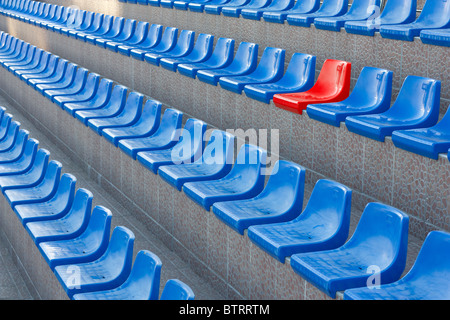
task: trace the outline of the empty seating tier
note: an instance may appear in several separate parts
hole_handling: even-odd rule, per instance
[[[237,37],[200,31],[203,27],[187,28],[164,25],[127,15],[139,6],[148,10],[176,10],[186,17],[191,9],[208,21],[223,19],[250,26],[266,23],[268,30],[309,29],[304,33],[317,34],[316,44],[329,36],[335,45],[343,34],[362,42],[402,40],[397,48],[424,46],[427,53],[446,50],[433,34],[428,47],[425,31],[445,33],[447,3],[428,1],[415,21],[415,1],[386,5],[376,1],[252,1],[120,1],[127,17],[29,0],[0,1],[0,28],[8,28],[2,19],[20,27],[18,31],[0,33],[1,91],[35,121],[103,186],[132,210],[132,214],[218,287],[222,287],[227,298],[307,298],[309,294],[326,299],[405,299],[395,291],[398,286],[410,286],[408,295],[435,271],[423,260],[432,238],[447,235],[448,189],[450,146],[447,127],[447,78],[407,74],[380,65],[368,66],[353,55],[334,57],[336,50],[316,55]],[[27,235],[25,243],[15,242],[21,255],[27,246],[60,285],[57,291],[73,300],[98,299],[194,299],[194,292],[185,283],[171,278],[159,294],[162,264],[157,255],[147,250],[137,250],[133,264],[135,234],[123,225],[111,225],[112,214],[107,207],[93,204],[94,195],[86,188],[76,187],[76,176],[63,172],[61,163],[50,159],[50,154],[2,109],[0,128],[0,187],[4,196],[2,220]],[[270,129],[282,135],[269,138],[272,145],[261,146],[225,129],[240,128]],[[384,290],[379,296],[364,290],[373,282]],[[389,28],[407,30],[408,36],[387,36]],[[378,25],[379,33],[363,31],[363,23]],[[279,277],[265,277],[263,270],[280,273]],[[36,41],[21,30],[36,30]],[[74,286],[73,271],[84,274]],[[48,36],[55,38],[41,48],[40,43]],[[436,262],[437,269],[444,270],[446,261]],[[445,290],[445,285],[435,285],[435,290]],[[415,254],[426,237],[420,255]],[[104,62],[91,58],[104,55]],[[429,298],[428,291],[416,298]],[[420,166],[421,172],[408,172]],[[14,34],[24,35],[28,43]],[[435,23],[425,22],[432,16]]]

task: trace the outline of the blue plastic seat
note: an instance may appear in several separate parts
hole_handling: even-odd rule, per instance
[[[189,10],[195,12],[203,12],[204,10],[204,6],[207,5],[222,5],[232,0],[206,0],[202,1],[198,0],[200,1],[190,2],[187,5]]]
[[[173,147],[178,141],[180,135],[180,131],[183,113],[177,110],[171,108],[165,110],[158,128],[151,136],[141,137],[131,137],[119,140],[118,145],[119,148],[128,155],[135,160],[138,152],[156,150],[167,149]]]
[[[112,22],[111,18],[113,17],[111,16],[110,15],[108,19],[107,17],[109,16],[102,13],[94,13],[94,15],[92,19],[92,23],[86,28],[82,30],[73,31],[75,30],[73,30],[69,31],[69,36],[84,41],[84,37],[88,34],[92,34],[96,32],[101,32],[102,28],[106,28],[109,20]],[[104,26],[102,25],[105,24]]]
[[[143,50],[152,48],[158,44],[161,40],[162,36],[163,26],[159,24],[151,24],[148,28],[148,30],[145,35],[141,41],[133,44],[134,45],[128,44],[122,44],[117,47],[118,52],[126,56],[130,56],[132,50]]]
[[[58,63],[60,59],[59,57],[51,54],[46,54],[37,68],[28,71],[25,69],[18,70],[17,73],[20,74],[20,78],[27,83],[31,80],[36,79],[45,79],[52,76],[57,70]]]
[[[379,32],[380,26],[407,24],[413,22],[416,18],[416,14],[417,0],[394,0],[392,1],[387,1],[381,13],[371,19],[363,21],[347,21],[344,26],[347,33],[357,34],[369,36],[374,36],[375,32]]]
[[[16,161],[3,164],[0,164],[0,176],[5,176],[21,174],[26,172],[32,168],[36,155],[38,147],[39,142],[32,138],[27,140],[27,143],[24,151],[21,157]]]
[[[90,43],[95,44],[97,40],[102,39],[102,41],[105,41],[109,39],[113,39],[114,37],[118,36],[124,27],[125,18],[123,17],[114,17],[111,26],[106,29],[99,32],[94,33],[85,35],[84,38],[85,41]]]
[[[197,78],[201,81],[213,85],[217,85],[221,77],[230,76],[234,76],[245,75],[249,74],[255,70],[257,66],[258,52],[258,45],[254,43],[245,42],[241,42],[237,50],[234,58],[232,62],[227,66],[222,68],[216,69],[212,69],[198,70],[197,74]]]
[[[127,227],[119,226],[113,230],[109,244],[105,253],[99,258],[91,262],[67,265],[56,266],[54,272],[60,283],[71,300],[74,294],[96,291],[102,291],[116,288],[125,282],[130,273],[131,269],[135,236]],[[74,280],[74,274],[79,276]]]
[[[75,238],[81,235],[87,227],[91,213],[93,194],[88,190],[80,187],[75,193],[70,210],[66,212],[63,216],[57,219],[53,219],[36,221],[30,221],[25,224],[25,228],[37,246],[41,242],[62,240]]]
[[[165,57],[182,57],[187,55],[193,50],[195,42],[195,32],[190,30],[181,30],[180,34],[176,42],[175,46],[171,47],[166,47],[167,50],[160,51],[155,49],[151,51],[144,54],[144,59],[145,61],[154,65],[159,66],[160,60]]]
[[[173,7],[173,2],[176,0],[159,0],[159,6],[164,8],[168,8],[172,9]],[[149,1],[150,3],[150,0]]]
[[[115,33],[111,36],[106,35],[95,39],[95,45],[105,48],[107,48],[107,43],[110,42],[121,42],[129,40],[133,35],[136,28],[137,21],[134,19],[125,19],[123,23],[123,28],[120,29],[120,32],[116,33]]]
[[[86,11],[86,12],[81,23],[77,26],[75,26],[69,29],[65,32],[66,35],[70,37],[76,38],[76,33],[80,32],[89,28],[93,22],[95,13],[91,11]]]
[[[87,125],[98,134],[102,136],[102,130],[106,128],[115,127],[119,127],[128,126],[133,124],[139,119],[142,108],[142,104],[145,97],[141,94],[136,92],[131,92],[128,96],[125,104],[122,110],[116,115],[112,117],[98,118],[92,118],[87,121]]]
[[[11,64],[20,63],[21,61],[27,57],[28,52],[30,48],[30,46],[28,43],[24,43],[22,46],[13,53],[11,55],[3,57],[0,60],[1,65],[6,68]]]
[[[52,84],[57,83],[63,80],[67,67],[69,63],[67,60],[63,59],[59,59],[54,73],[50,76],[46,78],[31,79],[27,81],[28,85],[29,85],[36,89],[38,84]]]
[[[383,142],[386,136],[390,136],[394,130],[409,129],[432,126],[438,122],[440,102],[440,92],[441,82],[437,80],[415,76],[407,76],[401,88],[397,98],[391,108],[384,112],[379,114],[352,116],[346,117],[345,124],[349,131]]]
[[[94,37],[101,36],[108,34],[112,28],[113,24],[115,20],[113,16],[109,15],[104,15],[100,28],[91,30],[87,30],[82,32],[78,32],[76,35],[77,39],[87,42],[87,37],[89,36],[93,36],[91,41],[91,43],[93,39],[95,43]]]
[[[0,176],[0,187],[2,192],[8,189],[15,188],[25,188],[34,186],[40,183],[44,177],[46,171],[48,167],[48,163],[50,154],[46,149],[38,149],[37,153],[32,166],[29,171],[20,174],[5,176]]]
[[[231,63],[233,59],[234,49],[234,45],[235,41],[233,39],[225,38],[219,38],[210,57],[205,61],[201,62],[189,63],[178,63],[177,70],[179,73],[192,78],[195,78],[198,70],[205,70],[218,69],[226,67]]]
[[[81,109],[74,112],[75,117],[87,126],[88,121],[91,119],[106,117],[110,117],[114,116],[118,114],[122,111],[124,107],[126,102],[127,92],[127,88],[121,85],[115,85],[108,100],[106,104],[99,108],[85,110]]]
[[[52,270],[58,265],[64,265],[89,262],[98,259],[106,250],[109,241],[112,215],[110,210],[102,206],[95,206],[93,210],[87,226],[81,235],[75,238],[60,240],[40,242],[38,247],[42,255]]]
[[[0,164],[10,163],[16,161],[20,158],[23,153],[26,146],[26,143],[29,138],[29,132],[24,129],[20,129],[14,137],[10,146],[0,152]],[[9,142],[11,139],[5,139],[5,142]]]
[[[411,269],[406,275],[396,282],[382,285],[376,288],[357,288],[345,290],[344,295],[344,300],[445,300],[449,300],[450,296],[449,285],[450,265],[449,254],[443,254],[450,250],[450,237],[449,233],[441,231],[431,231],[427,236]]]
[[[440,153],[446,153],[450,147],[450,106],[443,118],[435,125],[431,127],[405,130],[397,130],[392,132],[392,140],[395,146],[411,152],[437,160]]]
[[[408,41],[414,41],[414,37],[419,37],[422,30],[431,29],[438,29],[450,27],[450,3],[446,0],[427,0],[418,18],[413,22],[406,24],[387,26],[380,26],[380,35],[385,38]]]
[[[343,15],[335,17],[330,17],[316,18],[314,21],[314,25],[317,29],[321,29],[339,32],[345,25],[346,22],[351,21],[366,21],[370,18],[375,14],[380,11],[380,0],[354,0],[348,12]]]
[[[224,177],[231,170],[233,159],[235,137],[224,131],[218,130],[214,130],[211,134],[210,138],[202,154],[201,158],[192,163],[187,163],[181,164],[160,166],[157,173],[167,182],[176,188],[181,191],[183,184],[187,182],[210,180],[216,180]]]
[[[161,294],[160,300],[195,300],[195,295],[191,288],[186,284],[177,279],[169,279],[166,283]]]
[[[59,57],[58,57],[54,55],[48,54],[47,57],[42,60],[38,68],[33,69],[35,70],[30,70],[29,72],[25,72],[25,70],[20,71],[20,77],[22,80],[27,82],[31,79],[45,78],[51,76],[54,72],[56,68]]]
[[[11,114],[7,113],[3,113],[3,114],[0,125],[0,143],[5,139],[8,133],[8,131],[12,122],[13,121],[11,121],[13,117]],[[4,111],[3,107],[0,110]]]
[[[77,39],[77,34],[80,33],[84,32],[88,32],[92,30],[97,30],[99,29],[103,19],[104,15],[101,13],[96,13],[89,11],[88,11],[82,24],[79,28],[72,29],[67,32],[67,36]]]
[[[222,13],[224,16],[235,17],[239,17],[241,13],[241,12],[244,8],[249,10],[256,9],[261,9],[265,8],[271,4],[272,0],[251,0],[251,1],[243,5],[239,6],[231,6],[231,7],[227,5],[222,8]]]
[[[316,252],[300,253],[292,255],[290,260],[293,270],[331,297],[335,299],[337,291],[342,291],[347,289],[366,286],[371,273],[371,268],[376,266],[381,284],[389,283],[398,280],[405,268],[408,237],[409,216],[397,209],[380,203],[368,203],[352,236],[344,245],[336,249]]]
[[[237,232],[243,236],[244,230],[249,228],[250,226],[264,224],[289,221],[297,217],[301,210],[303,204],[305,173],[305,169],[297,164],[283,160],[279,160],[275,165],[273,169],[274,173],[271,174],[263,191],[255,197],[248,199],[219,202],[214,203],[212,207],[212,212],[220,219]]]
[[[63,105],[63,109],[75,117],[75,112],[81,110],[91,110],[104,107],[111,97],[112,89],[113,85],[113,81],[108,79],[102,78],[99,83],[98,88],[94,96],[89,100],[78,102],[68,102]]]
[[[246,19],[259,20],[260,20],[265,12],[275,12],[286,11],[292,8],[296,2],[297,1],[291,0],[273,0],[268,6],[260,8],[245,8],[241,10],[241,16]]]
[[[45,52],[41,49],[37,48],[34,53],[32,60],[28,63],[23,65],[11,66],[8,70],[16,76],[20,78],[20,75],[23,73],[29,72],[30,70],[34,70],[40,66],[42,60],[48,59],[48,53],[43,53]]]
[[[137,160],[154,173],[157,174],[159,167],[163,165],[170,165],[175,164],[190,163],[194,162],[200,158],[202,154],[204,146],[204,135],[206,131],[207,125],[204,121],[191,118],[187,120],[185,125],[176,144],[172,147],[167,149],[138,152],[136,158]]]
[[[130,45],[132,46],[138,44],[142,41],[144,40],[147,35],[149,24],[148,22],[140,21],[139,20],[136,24],[135,29],[132,33],[133,34],[125,39],[126,40],[117,39],[113,41],[106,42],[106,48],[115,52],[117,52],[120,45]]]
[[[70,85],[61,88],[59,85],[51,89],[44,90],[43,92],[44,96],[54,102],[54,98],[57,96],[65,96],[77,94],[84,88],[87,78],[89,73],[87,69],[78,67],[76,73],[71,82]]]
[[[345,121],[346,117],[350,116],[382,113],[388,110],[391,102],[393,72],[388,70],[371,67],[364,67],[362,70],[354,87],[348,98],[340,102],[317,104],[308,105],[306,110],[309,117],[316,120],[338,127],[340,126],[340,123]]]
[[[37,46],[32,46],[30,45],[25,58],[20,61],[16,61],[6,62],[2,65],[11,72],[17,68],[21,68],[25,66],[29,66],[33,61],[35,55],[38,50]]]
[[[10,121],[10,122],[7,128],[6,127],[6,132],[4,136],[0,142],[0,152],[6,152],[10,150],[14,145],[14,141],[15,142],[20,131],[25,129],[20,129],[20,122],[14,121]],[[26,130],[23,132],[27,132]]]
[[[61,177],[62,164],[56,160],[52,160],[49,164],[46,172],[44,177],[40,183],[34,186],[27,188],[13,188],[3,191],[4,196],[9,203],[12,209],[17,205],[23,204],[39,202],[43,202],[48,200],[53,197],[57,190]]]
[[[424,30],[420,32],[420,38],[423,43],[427,44],[443,46],[450,47],[450,29],[431,29],[429,30]]]
[[[211,55],[213,51],[214,36],[209,34],[202,34],[204,33],[198,35],[197,39],[193,48],[188,54],[179,57],[173,56],[163,56],[160,60],[159,64],[164,68],[175,72],[179,63],[198,63],[205,62]]]
[[[210,0],[176,0],[174,1],[173,2],[173,8],[180,10],[188,10],[188,7],[190,3],[198,3],[202,4],[209,3]]]
[[[45,95],[44,91],[49,90],[55,90],[65,88],[71,85],[75,79],[77,72],[78,67],[76,64],[70,63],[67,66],[63,76],[59,81],[50,83],[40,83],[36,84],[35,89],[43,95]]]
[[[210,14],[220,15],[224,7],[225,7],[241,6],[247,4],[252,0],[230,0],[230,1],[215,3],[209,3],[204,5],[203,9],[205,13]]]
[[[87,12],[85,11],[87,10],[78,9],[74,9],[73,13],[68,19],[66,23],[67,24],[56,25],[53,27],[53,31],[56,32],[63,34],[67,34],[69,30],[75,29],[79,27],[82,24]]]
[[[252,145],[244,144],[240,149],[233,167],[229,173],[225,177],[215,180],[187,182],[183,185],[183,190],[186,195],[202,206],[205,210],[209,211],[211,206],[216,202],[245,199],[253,198],[262,191],[264,187],[264,169],[266,161],[266,151],[256,146]]]
[[[348,11],[348,0],[324,0],[320,8],[316,11],[305,14],[301,13],[296,13],[290,14],[286,16],[286,20],[288,24],[293,25],[305,27],[309,27],[314,22],[315,18],[326,17],[335,17],[340,16],[344,14]]]
[[[73,300],[158,300],[162,262],[155,254],[147,250],[140,250],[137,254],[129,276],[123,284],[116,288],[110,290],[89,292],[76,294],[73,296]]]
[[[99,85],[100,75],[99,75],[92,72],[88,74],[85,82],[81,89],[77,92],[72,94],[56,95],[53,98],[53,102],[60,106],[62,108],[66,103],[70,103],[88,101],[94,97]]]
[[[102,129],[102,136],[117,147],[118,147],[118,141],[122,139],[133,137],[144,137],[151,136],[156,131],[159,126],[161,115],[161,110],[162,104],[157,101],[149,99],[146,102],[143,107],[138,120],[133,124],[128,126],[118,127],[110,127]]]
[[[241,94],[246,85],[257,84],[262,84],[276,82],[282,78],[284,72],[285,50],[278,48],[266,47],[262,55],[259,63],[255,70],[249,74],[229,77],[226,76],[219,79],[219,85],[223,88],[236,93]]]
[[[244,90],[245,94],[250,98],[264,102],[269,103],[275,93],[289,93],[305,91],[309,90],[314,84],[315,75],[316,57],[311,55],[300,53],[294,53],[282,78],[275,82],[260,84],[253,84],[245,85]]]
[[[58,188],[53,197],[43,202],[36,202],[16,205],[13,209],[23,225],[25,225],[29,222],[60,219],[68,213],[72,206],[75,192],[75,188],[77,180],[76,177],[68,173],[64,173],[61,177]]]
[[[345,186],[334,181],[324,179],[320,179],[316,183],[304,211],[300,205],[296,209],[298,217],[286,222],[263,224],[249,226],[247,234],[249,239],[269,254],[282,263],[284,263],[286,258],[298,253],[318,251],[334,249],[344,244],[348,236],[351,210],[351,199],[352,191]]]
[[[160,53],[170,51],[176,45],[178,38],[177,39],[178,33],[178,29],[171,27],[166,27],[160,38],[154,40],[154,42],[150,41],[146,46],[143,45],[136,48],[130,50],[130,56],[134,58],[139,60],[144,61],[145,54],[148,52],[153,52]]]

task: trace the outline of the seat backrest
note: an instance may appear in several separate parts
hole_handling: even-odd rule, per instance
[[[353,0],[352,4],[347,13],[349,15],[362,16],[366,16],[368,17],[375,13],[376,13],[376,8],[380,9],[380,0]]]
[[[323,16],[328,15],[332,16],[337,15],[345,14],[348,10],[348,0],[323,0],[322,4],[318,10],[317,9],[317,13],[323,15]]]
[[[180,137],[177,144],[172,148],[171,153],[171,158],[174,164],[187,163],[191,161],[195,161],[201,157],[204,145],[204,135],[206,130],[207,124],[199,119],[188,118],[183,129],[181,130]]]
[[[64,173],[61,177],[60,182],[59,180],[58,188],[55,193],[53,197],[48,201],[49,207],[53,208],[50,213],[55,214],[59,214],[63,215],[69,212],[72,208],[75,197],[75,193],[77,178],[73,175],[68,173]]]
[[[231,168],[232,164],[233,164],[235,136],[231,134],[221,130],[212,131],[207,144],[203,152],[202,158],[197,161],[209,165],[216,164],[224,166]]]
[[[181,53],[189,52],[193,49],[195,42],[195,32],[190,30],[181,30],[181,31],[177,40],[175,48],[172,52]]]
[[[98,259],[102,261],[102,266],[109,269],[107,273],[114,277],[120,274],[126,279],[128,276],[131,270],[135,237],[134,233],[129,229],[123,226],[118,226],[114,228],[106,252]]]
[[[110,236],[112,213],[108,208],[98,205],[93,208],[92,213],[89,219],[89,223],[80,238],[91,246],[98,248],[99,252],[104,252],[107,248]]]
[[[316,12],[320,7],[320,0],[304,0],[300,1],[297,1],[294,6],[293,9],[294,9],[299,12],[306,12],[304,13],[311,12]]]
[[[421,13],[415,22],[419,23],[423,23],[425,25],[439,25],[442,27],[448,26],[450,23],[450,1],[446,0],[427,0],[425,3]]]
[[[217,41],[210,59],[208,61],[212,63],[213,64],[218,63],[222,63],[231,62],[233,57],[235,40],[233,39],[220,37]]]
[[[200,33],[202,34],[199,34],[195,42],[195,43],[194,47],[190,56],[193,59],[204,57],[211,54],[212,52],[213,45],[214,41],[214,36],[210,34]]]
[[[177,43],[178,29],[173,27],[166,27],[162,35],[161,40],[157,45],[155,48],[158,48],[158,50],[167,50],[173,48],[176,44]]]
[[[393,71],[372,67],[364,67],[361,72],[354,87],[347,100],[358,105],[370,104],[374,106],[377,105],[381,106],[380,112],[384,112],[389,108],[392,94],[392,83]]]
[[[48,193],[47,194],[51,192],[56,192],[61,178],[62,165],[59,161],[53,160],[51,160],[48,165],[48,166],[47,170],[42,181],[37,187],[45,189]]]
[[[351,212],[351,208],[352,190],[338,182],[326,179],[321,179],[316,182],[305,208],[301,214],[297,219],[304,220],[308,220],[311,224],[329,231],[336,233],[340,230],[340,242],[344,243],[347,238],[349,228]]]
[[[164,112],[160,121],[160,125],[154,135],[163,136],[167,137],[172,141],[178,140],[180,132],[179,128],[180,129],[182,122],[183,113],[180,111],[171,108],[167,108]]]
[[[278,210],[282,212],[296,208],[299,214],[302,210],[304,190],[305,174],[305,168],[295,163],[284,160],[278,160],[275,164],[271,172],[264,190],[254,199],[264,198],[275,204]]]
[[[450,235],[448,232],[440,231],[431,231],[427,236],[419,252],[415,262],[409,272],[404,276],[403,280],[408,281],[416,279],[420,277],[427,278],[435,278],[442,287],[448,289],[441,293],[443,299],[447,299],[450,294],[448,290],[450,278],[449,276],[450,272],[450,255],[445,253],[450,252]],[[435,281],[429,281],[429,283],[438,283]]]
[[[126,289],[131,296],[124,298],[131,300],[158,300],[162,263],[158,256],[147,250],[142,250],[137,253],[132,269],[128,278],[120,288]]]
[[[195,296],[192,290],[189,286],[177,279],[171,279],[167,281],[161,294],[160,300],[194,300]]]
[[[304,91],[308,90],[314,85],[315,77],[316,56],[300,53],[294,53],[291,58],[285,73],[283,77],[279,82],[279,84],[291,85],[294,84],[302,85]]]
[[[262,190],[264,182],[260,179],[264,180],[263,172],[266,165],[267,151],[254,145],[248,144],[243,144],[240,149],[235,161],[234,165],[229,173],[225,178],[230,181],[237,180],[241,182],[239,186],[243,189],[247,189],[253,186],[256,186]]]
[[[278,75],[278,77],[281,77],[284,70],[285,54],[285,50],[283,49],[270,47],[266,47],[264,50],[259,63],[256,69],[253,74],[257,75],[266,76]]]
[[[66,222],[67,220],[74,229],[78,229],[84,231],[88,224],[91,213],[92,208],[93,194],[88,190],[84,188],[79,188],[75,193],[72,204],[69,211],[63,218]]]
[[[426,124],[433,125],[437,122],[439,115],[440,93],[441,85],[441,81],[423,77],[410,75],[406,77],[398,95],[397,98],[392,106],[385,114],[397,118],[408,118],[413,119],[425,117],[430,117],[430,121]]]
[[[398,277],[402,272],[406,262],[406,254],[408,238],[409,217],[401,211],[393,207],[381,203],[371,202],[365,208],[362,214],[359,222],[351,238],[341,248],[358,250],[361,259],[377,257],[377,266],[382,270],[388,267],[393,267],[397,269]]]
[[[241,70],[247,70],[249,73],[255,70],[257,66],[258,56],[258,51],[259,45],[254,43],[246,42],[241,42],[237,49],[235,56],[232,62],[227,69],[240,71]]]

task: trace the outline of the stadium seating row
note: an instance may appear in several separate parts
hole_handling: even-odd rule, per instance
[[[385,38],[409,41],[414,41],[414,37],[420,37],[424,43],[449,46],[450,32],[450,6],[446,0],[430,0],[425,3],[420,15],[416,18],[417,0],[403,0],[387,1],[381,11],[381,0],[354,0],[350,6],[348,0],[324,0],[321,4],[321,0],[180,0],[118,0],[123,2],[201,12],[232,17],[241,17],[245,19],[260,20],[261,18],[268,22],[279,23],[287,22],[287,24],[304,27],[310,27],[313,23],[316,28],[339,32],[343,28],[349,33],[371,36],[378,32]]]
[[[447,153],[450,147],[450,135],[447,124],[450,117],[449,111],[438,124],[440,101],[440,81],[423,77],[409,76],[405,79],[397,99],[391,107],[392,71],[366,67],[362,70],[354,89],[350,94],[351,63],[332,59],[326,60],[314,84],[315,56],[299,53],[293,55],[284,74],[284,49],[267,47],[264,51],[258,64],[258,44],[241,42],[233,59],[234,39],[219,38],[213,50],[213,35],[200,34],[194,43],[195,32],[181,29],[178,37],[178,29],[170,27],[163,30],[162,26],[120,17],[113,17],[86,11],[63,7],[65,13],[60,20],[49,19],[43,14],[15,15],[19,19],[136,58],[168,69],[213,85],[219,84],[223,88],[239,94],[243,92],[250,98],[268,103],[272,100],[277,107],[301,114],[305,109],[309,117],[338,127],[343,121],[350,131],[383,142],[386,136],[392,136],[394,144],[398,147],[436,160],[440,153]]]
[[[143,95],[131,92],[121,85],[112,86],[112,82],[82,68],[78,67],[75,74],[82,74],[83,84],[97,78],[98,85],[80,86],[72,81],[61,89],[61,84],[66,80],[63,74],[59,81],[47,73],[47,63],[37,67],[7,49],[0,51],[0,60],[3,66],[55,103],[101,135],[106,136],[106,132],[118,140],[107,140],[114,143],[133,159],[140,161],[165,180],[241,234],[247,228],[249,239],[281,262],[290,256],[290,265],[297,273],[334,298],[337,291],[345,291],[344,297],[355,299],[362,297],[371,299],[373,291],[367,287],[372,274],[367,271],[372,266],[378,266],[376,273],[380,278],[380,288],[373,297],[401,299],[406,293],[409,298],[445,298],[448,293],[446,279],[429,280],[441,272],[447,272],[449,260],[429,252],[446,249],[450,238],[446,232],[434,231],[429,234],[415,265],[405,277],[399,279],[405,267],[407,246],[409,217],[398,209],[381,203],[368,203],[354,233],[348,241],[351,199],[352,191],[344,185],[330,180],[322,179],[317,182],[305,208],[302,213],[305,169],[300,165],[279,159],[266,184],[263,169],[265,165],[266,151],[254,145],[243,144],[233,164],[231,157],[235,137],[221,130],[215,130],[205,147],[201,138],[206,125],[202,120],[188,119],[180,131],[182,112],[169,108],[160,116],[160,103],[150,99],[143,105]],[[153,124],[145,127],[153,132],[134,135],[141,122],[140,116],[134,117],[142,105],[142,115],[146,108],[153,108]],[[28,230],[40,246],[48,240],[45,228],[38,223],[30,220]],[[74,207],[73,211],[80,211],[77,223],[84,223],[85,209]],[[99,93],[100,86],[108,86],[107,93]],[[54,267],[62,282],[68,280],[58,273],[59,266]],[[188,143],[191,148],[183,147],[187,152],[181,152],[181,145]],[[124,120],[127,113],[133,113],[133,119]],[[64,233],[73,223],[63,224]],[[50,248],[44,247],[42,252],[55,252]],[[88,97],[86,91],[96,87]],[[422,259],[430,254],[434,259]],[[87,295],[77,297],[91,298],[91,294]],[[90,196],[84,194],[85,203]]]
[[[39,147],[39,141],[29,137],[29,132],[21,126],[5,108],[0,107],[0,186],[2,193],[66,292],[69,298],[76,300],[114,300],[118,299],[141,300],[194,300],[194,293],[186,284],[177,279],[168,280],[160,296],[159,291],[162,263],[158,256],[147,250],[138,251],[132,267],[134,236],[132,231],[123,226],[115,227],[110,238],[112,213],[105,207],[98,205],[92,208],[93,194],[85,188],[76,188],[77,177],[69,173],[62,174],[62,164],[56,160],[50,160],[50,151]],[[74,282],[74,272],[67,271],[77,271],[78,276]]]

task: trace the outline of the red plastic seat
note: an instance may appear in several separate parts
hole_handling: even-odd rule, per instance
[[[295,113],[302,114],[302,111],[305,110],[308,104],[312,104],[330,102],[338,102],[348,98],[350,91],[351,63],[349,62],[337,60],[327,59],[324,63],[317,80],[313,87],[309,91],[281,94],[275,94],[273,97],[274,104],[278,107]]]

